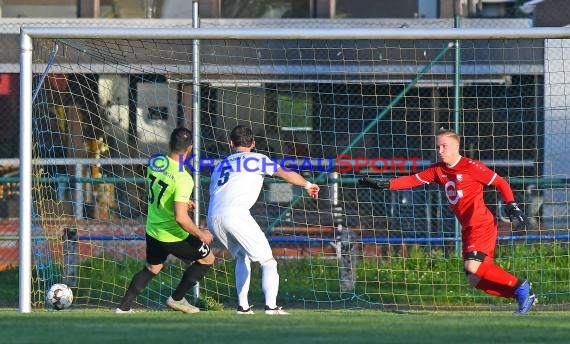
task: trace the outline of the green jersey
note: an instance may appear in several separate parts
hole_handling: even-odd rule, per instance
[[[179,162],[168,157],[169,164],[165,171],[158,172],[148,168],[146,180],[148,196],[148,205],[146,229],[146,233],[150,236],[162,242],[178,242],[186,239],[189,235],[176,221],[174,210],[174,202],[179,202],[188,203],[194,186],[193,180],[190,174],[186,171],[179,171]]]

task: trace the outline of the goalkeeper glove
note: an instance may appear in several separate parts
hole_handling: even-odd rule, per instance
[[[512,223],[514,223],[516,230],[521,229],[526,226],[528,222],[526,216],[519,207],[517,203],[513,201],[506,204],[506,213]]]
[[[366,177],[359,180],[359,184],[364,186],[382,190],[389,189],[390,187],[389,181],[380,181],[370,178]]]

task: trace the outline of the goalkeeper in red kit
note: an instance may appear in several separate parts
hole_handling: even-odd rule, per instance
[[[465,270],[469,284],[489,294],[507,298],[516,298],[518,305],[517,313],[522,314],[528,313],[536,301],[536,297],[531,290],[531,283],[527,280],[518,278],[495,264],[493,260],[498,230],[496,219],[484,203],[483,191],[484,185],[490,185],[498,189],[506,203],[506,211],[511,221],[519,228],[526,225],[527,218],[514,200],[512,189],[504,179],[479,161],[461,156],[459,152],[460,146],[460,138],[454,131],[442,129],[437,133],[437,148],[440,161],[417,174],[396,178],[389,181],[382,181],[366,178],[360,179],[360,184],[379,189],[397,190],[410,188],[434,182],[442,186],[450,206],[462,227],[462,250]]]

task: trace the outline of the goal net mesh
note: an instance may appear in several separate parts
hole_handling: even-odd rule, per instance
[[[445,194],[433,185],[402,191],[375,191],[358,186],[357,180],[364,175],[384,180],[417,172],[437,160],[434,135],[442,127],[457,130],[462,137],[462,154],[482,161],[508,180],[532,223],[526,231],[515,232],[505,217],[499,192],[486,187],[484,197],[499,223],[496,263],[518,276],[531,280],[543,306],[557,308],[568,305],[569,256],[568,183],[569,120],[565,81],[567,40],[462,40],[459,91],[454,88],[455,50],[451,42],[439,40],[354,40],[204,40],[200,42],[199,111],[193,112],[192,40],[118,39],[34,39],[33,61],[34,83],[38,94],[33,103],[33,306],[44,307],[45,292],[52,283],[66,283],[74,289],[76,307],[113,308],[120,301],[131,279],[145,264],[144,232],[147,202],[144,173],[150,155],[168,152],[168,138],[173,128],[200,120],[200,141],[193,144],[202,159],[193,163],[204,167],[199,180],[200,225],[205,229],[210,170],[205,159],[218,161],[229,154],[228,133],[237,124],[250,126],[255,134],[257,151],[293,168],[322,187],[318,200],[313,200],[302,189],[269,177],[251,213],[269,237],[280,273],[279,305],[309,308],[438,309],[513,308],[514,300],[491,297],[467,285],[461,257],[460,230],[448,206]],[[217,262],[198,287],[198,301],[206,308],[219,304],[232,308],[237,304],[233,262],[228,252],[214,243]],[[137,300],[137,308],[161,309],[182,276],[184,263],[172,258]],[[250,291],[251,303],[263,304],[259,266],[254,265]],[[52,65],[47,63],[56,44],[59,48]],[[37,86],[47,67],[47,78]]]

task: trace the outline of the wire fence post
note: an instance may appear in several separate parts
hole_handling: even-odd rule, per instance
[[[340,271],[340,290],[344,292],[353,292],[355,288],[355,282],[356,276],[355,272],[356,264],[356,259],[354,253],[354,246],[352,243],[354,236],[353,232],[347,226],[343,207],[340,201],[340,172],[333,172],[329,174],[329,185],[330,199],[332,208],[333,222],[335,229],[335,240],[332,244],[335,249]]]

